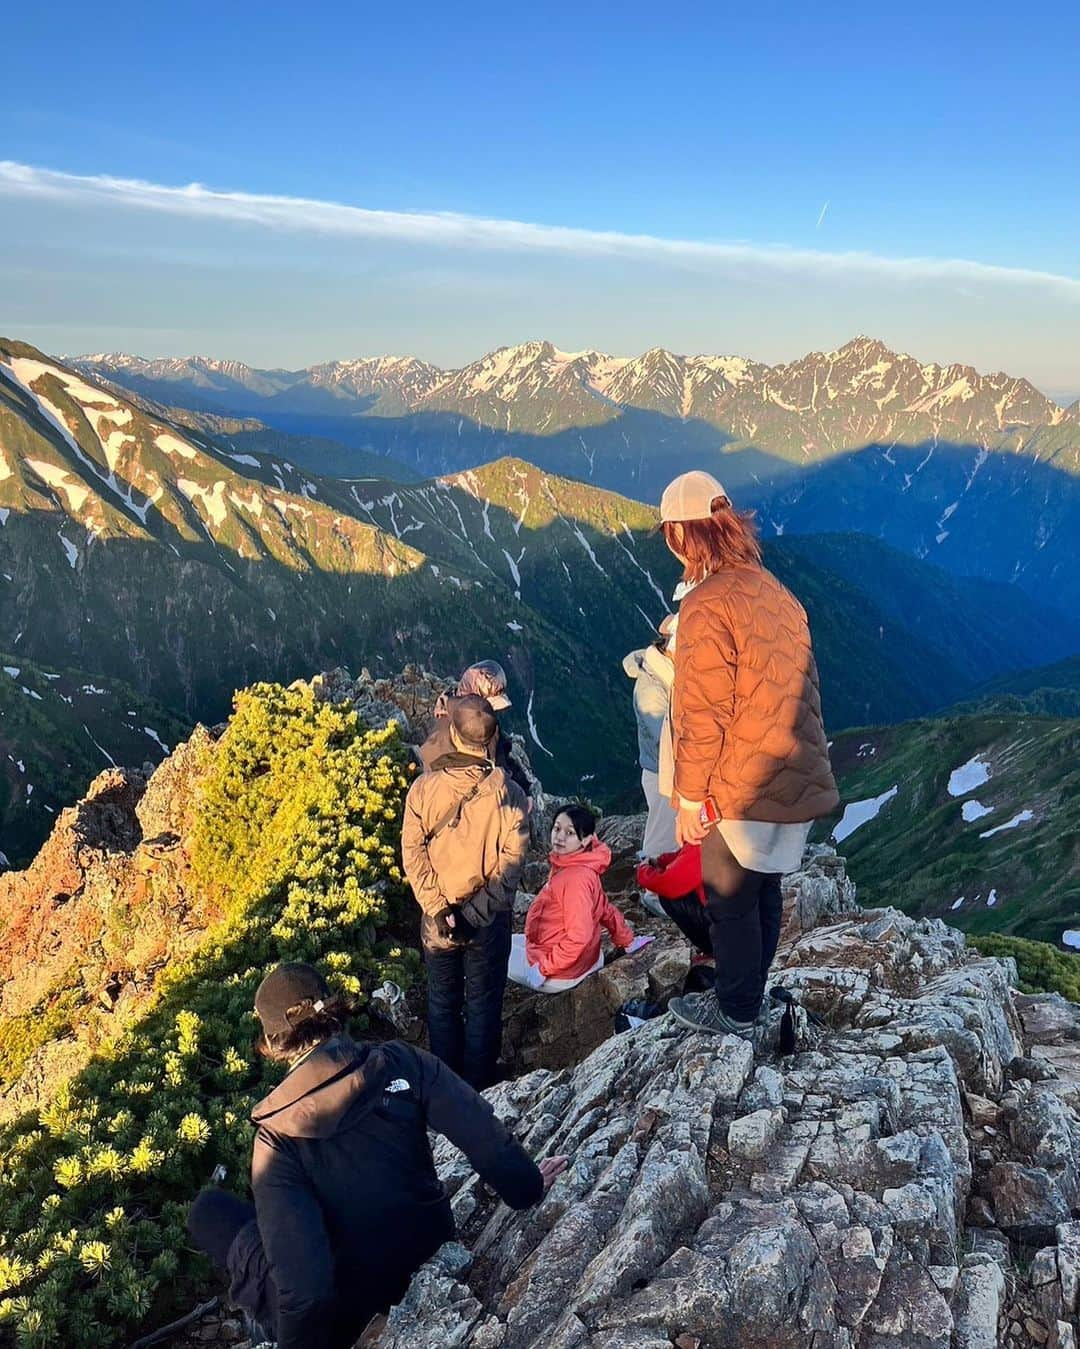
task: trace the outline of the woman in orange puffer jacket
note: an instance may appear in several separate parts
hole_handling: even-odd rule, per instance
[[[595,837],[596,817],[583,806],[571,805],[558,812],[552,825],[549,879],[528,910],[524,936],[514,936],[508,977],[529,987],[555,993],[572,987],[602,966],[601,929],[606,929],[617,947],[630,951],[639,949],[650,939],[636,938],[628,923],[606,897],[600,879],[612,861],[609,847]]]
[[[720,483],[710,474],[697,470],[680,475],[664,490],[660,513],[666,544],[683,565],[684,594],[678,617],[671,719],[673,762],[672,787],[678,844],[700,844],[703,882],[716,970],[715,989],[671,1000],[669,1011],[690,1029],[756,1038],[769,969],[777,947],[782,919],[781,876],[798,868],[813,821],[833,812],[839,801],[823,725],[818,676],[807,615],[799,601],[763,566],[760,544],[750,517],[736,511]]]

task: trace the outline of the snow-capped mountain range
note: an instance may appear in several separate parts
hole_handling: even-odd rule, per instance
[[[766,533],[866,532],[959,574],[1019,583],[1035,596],[1053,595],[1057,606],[1080,605],[1076,539],[1080,536],[1080,403],[1063,408],[1020,377],[980,373],[970,366],[927,364],[863,336],[838,348],[772,367],[737,356],[680,356],[657,347],[631,360],[594,351],[564,352],[541,340],[499,349],[458,370],[442,370],[407,356],[335,362],[300,371],[264,371],[206,358],[149,361],[127,355],[78,358],[78,368],[164,402],[258,417],[284,432],[322,435],[352,448],[358,464],[350,471],[347,450],[328,458],[323,450],[304,460],[315,471],[367,473],[374,453],[425,477],[453,473],[506,455],[651,503],[674,474],[692,467],[712,468],[739,505],[755,507]]]
[[[723,427],[733,438],[749,444],[773,439],[777,412],[802,419],[839,419],[844,429],[838,439],[808,432],[801,447],[804,457],[817,458],[872,442],[892,443],[927,424],[966,436],[1012,434],[1067,424],[1080,428],[1080,402],[1066,410],[1038,391],[1029,381],[1002,373],[983,375],[967,365],[924,364],[871,338],[858,337],[835,351],[811,353],[797,361],[772,367],[737,356],[678,355],[656,347],[633,359],[592,351],[564,352],[544,340],[500,348],[459,369],[444,370],[413,357],[376,357],[324,363],[299,371],[253,369],[238,362],[199,357],[149,360],[124,354],[99,354],[71,358],[72,363],[148,393],[196,394],[219,411],[264,411],[271,400],[283,411],[303,403],[301,410],[315,410],[314,394],[324,395],[319,405],[328,415],[348,409],[383,416],[449,411],[474,418],[479,425],[544,435],[611,418],[619,409],[637,409]]]

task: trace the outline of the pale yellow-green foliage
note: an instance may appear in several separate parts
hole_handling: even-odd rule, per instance
[[[34,1349],[121,1344],[145,1322],[162,1320],[197,1296],[208,1271],[204,1262],[186,1255],[185,1205],[221,1163],[237,1189],[245,1186],[251,1143],[250,1109],[272,1081],[274,1070],[252,1056],[254,990],[265,971],[281,960],[316,960],[336,986],[357,995],[387,976],[408,986],[419,962],[392,932],[402,882],[397,857],[404,756],[394,728],[364,728],[351,710],[318,703],[309,688],[259,685],[238,695],[233,720],[210,753],[190,847],[194,872],[218,915],[194,955],[164,971],[154,1005],[118,1042],[67,1086],[49,1106],[0,1132],[0,1338]]]

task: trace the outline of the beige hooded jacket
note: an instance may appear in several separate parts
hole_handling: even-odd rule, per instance
[[[487,759],[455,752],[437,759],[429,772],[416,779],[407,794],[402,830],[402,856],[406,877],[423,912],[422,935],[425,946],[441,946],[433,918],[450,905],[461,905],[463,918],[475,927],[487,926],[496,914],[511,909],[529,841],[526,797],[519,787]]]

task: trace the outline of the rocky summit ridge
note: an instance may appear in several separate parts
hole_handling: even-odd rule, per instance
[[[785,879],[785,924],[773,978],[793,992],[802,1008],[795,1053],[780,1056],[771,1031],[756,1044],[689,1033],[665,1014],[613,1035],[613,1013],[630,997],[663,1002],[681,985],[691,954],[670,926],[644,914],[631,876],[642,819],[612,816],[602,826],[615,856],[607,886],[638,929],[656,932],[655,943],[557,998],[514,990],[508,1004],[504,1053],[519,1074],[486,1095],[534,1156],[569,1153],[572,1164],[538,1207],[518,1215],[500,1205],[446,1140],[436,1142],[436,1162],[450,1192],[461,1235],[418,1272],[406,1297],[364,1341],[385,1349],[466,1347],[497,1349],[987,1349],[994,1344],[1075,1347],[1080,1271],[1080,1007],[1054,995],[1019,995],[1012,961],[977,957],[945,922],[859,907],[842,861],[828,848],[812,849],[801,870]],[[196,945],[209,920],[191,887],[187,844],[209,737],[201,731],[148,777],[110,769],[87,801],[60,816],[49,843],[30,870],[0,878],[9,945],[21,932],[29,958],[8,955],[3,1014],[40,1016],[48,992],[78,968],[84,1005],[97,1008],[35,1051],[6,1091],[5,1115],[40,1105],[147,1004],[170,961]],[[420,734],[441,681],[414,670],[394,680],[322,675],[311,686],[318,701],[351,707],[373,725],[395,720],[407,739]],[[198,1326],[193,1344],[240,1339],[233,1319],[216,1312]],[[543,874],[539,848],[517,905],[523,915]],[[551,802],[537,787],[535,816],[542,820]]]
[[[626,816],[603,822],[614,856],[609,888],[638,928],[659,933],[641,956],[616,960],[569,995],[552,998],[516,990],[508,1008],[506,1050],[522,1074],[488,1091],[489,1101],[535,1156],[570,1153],[571,1165],[538,1208],[516,1215],[497,1203],[451,1146],[438,1140],[435,1159],[450,1192],[461,1235],[418,1272],[405,1299],[364,1342],[386,1349],[474,1346],[483,1349],[929,1349],[987,1349],[996,1344],[1075,1347],[1080,1268],[1080,1008],[1055,995],[1019,995],[1012,961],[977,957],[944,922],[858,907],[841,858],[820,848],[785,883],[785,927],[774,975],[818,1021],[802,1020],[796,1052],[688,1033],[664,1015],[612,1036],[612,1014],[624,999],[637,996],[663,1001],[681,982],[690,954],[670,928],[646,916],[630,879],[642,821]],[[65,909],[83,921],[108,892],[184,896],[185,838],[198,780],[198,743],[175,753],[148,781],[118,775],[102,782],[95,805],[66,813],[36,869],[6,878],[8,904],[62,886],[33,958],[42,968],[94,964],[68,944],[57,915]],[[352,681],[338,673],[315,681],[319,697],[417,734],[438,684],[426,678]],[[160,969],[160,952],[149,952],[119,990],[96,968],[113,1019],[136,1010]],[[226,1313],[204,1317],[190,1344],[239,1340],[239,1327]],[[5,1010],[41,1002],[25,971]],[[524,912],[543,869],[537,856],[518,904]],[[203,921],[185,900],[183,947]],[[27,1073],[18,1106],[30,1105],[43,1080]]]
[[[389,1349],[415,1345],[640,1349],[744,1347],[838,1349],[974,1349],[998,1344],[1074,1346],[1080,1272],[1080,1222],[1075,1221],[1080,1179],[1080,1009],[1056,997],[1012,994],[1009,962],[972,958],[960,934],[937,922],[868,909],[798,933],[781,948],[777,976],[826,1021],[827,1030],[788,1059],[754,1051],[744,1041],[690,1035],[665,1016],[611,1039],[571,1070],[535,1072],[488,1093],[497,1110],[534,1153],[571,1153],[572,1166],[537,1210],[514,1216],[483,1193],[453,1149],[439,1142],[437,1160],[450,1189],[465,1243],[445,1247],[419,1274],[375,1343]]]

